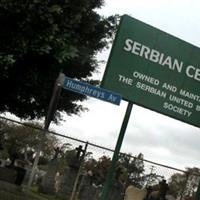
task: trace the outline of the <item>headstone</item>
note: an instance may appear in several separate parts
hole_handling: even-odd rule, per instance
[[[23,161],[18,160],[18,166],[16,166],[17,164],[16,162],[18,158],[19,158],[17,153],[13,153],[11,157],[11,161],[9,165],[4,167],[1,167],[1,171],[0,173],[1,175],[0,180],[5,181],[11,183],[13,183],[20,186],[22,183],[24,179],[26,173],[26,169],[24,167]]]
[[[62,180],[61,179],[60,190],[57,192],[56,196],[57,196],[61,198],[65,198],[65,200],[69,200],[72,192],[73,188],[76,178],[78,171],[78,170],[79,169],[75,168],[66,167]]]
[[[0,167],[0,181],[3,181],[14,184],[17,176],[17,171],[12,168],[2,167]]]
[[[82,155],[84,155],[84,149],[83,151],[81,144],[79,147],[75,148],[76,152],[73,156],[72,155],[68,161],[68,166],[65,168],[63,177],[61,183],[60,190],[57,194],[57,196],[61,198],[65,198],[65,200],[69,200],[72,194],[73,189],[76,178],[82,161]]]
[[[55,176],[57,172],[57,164],[54,160],[53,162],[51,162],[48,166],[47,172],[46,173],[42,178],[41,182],[39,186],[39,192],[46,194],[51,194],[51,195],[55,194]]]
[[[62,180],[63,176],[60,172],[57,172],[55,176],[55,182],[54,187],[55,185],[55,193],[58,193],[60,191],[61,185]]]
[[[16,185],[21,185],[23,182],[26,172],[26,170],[24,168],[20,167],[16,167],[15,169],[17,172],[17,176],[15,182]]]
[[[15,166],[14,163],[16,163],[12,161],[11,164],[13,164],[8,166],[2,167],[0,167],[0,180],[3,181],[8,182],[13,184],[18,185],[20,186],[23,182],[24,178],[26,174],[26,169],[22,166]]]
[[[89,170],[82,178],[82,179],[80,187],[78,199],[81,200],[86,200],[90,199],[95,200],[97,199],[98,193],[99,192],[97,187],[93,184],[93,174],[91,170]]]
[[[29,180],[30,175],[32,170],[32,166],[28,165],[27,164],[25,168],[26,170],[26,175],[25,176],[22,184],[25,185],[27,185]]]
[[[55,193],[55,177],[58,170],[58,167],[57,158],[60,151],[60,149],[58,148],[55,149],[55,154],[52,160],[49,162],[46,174],[43,177],[40,184],[39,185],[38,191],[42,193],[47,194],[54,195]]]
[[[125,196],[124,200],[143,200],[145,198],[147,191],[145,189],[143,190],[136,187],[132,185],[128,186],[125,192]]]

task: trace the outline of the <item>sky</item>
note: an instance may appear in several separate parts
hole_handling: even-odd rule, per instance
[[[200,129],[193,126],[138,106],[134,105],[120,152],[130,153],[137,156],[140,152],[144,154],[145,159],[182,169],[186,167],[200,167],[199,153],[200,149],[199,145],[200,139]],[[97,11],[102,15],[107,16],[115,14],[127,14],[146,23],[186,41],[200,47],[200,28],[199,24],[200,18],[199,12],[200,4],[199,0],[110,0],[106,0],[103,8]],[[91,98],[82,104],[90,110],[80,114],[80,116],[65,117],[65,121],[58,126],[52,125],[51,127],[58,132],[114,149],[127,106],[127,102],[124,101],[118,106]],[[102,81],[103,74],[109,54],[109,50],[98,55],[99,59],[102,59],[106,62],[101,67],[98,74],[93,75]]]

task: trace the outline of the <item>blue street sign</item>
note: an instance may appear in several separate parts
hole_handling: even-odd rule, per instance
[[[122,96],[118,94],[111,91],[107,90],[97,87],[94,86],[87,83],[86,83],[72,79],[68,77],[65,77],[63,88],[75,92],[92,97],[108,102],[109,102],[116,105],[120,105],[121,97]]]

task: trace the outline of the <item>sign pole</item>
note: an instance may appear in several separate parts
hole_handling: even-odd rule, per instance
[[[36,168],[38,164],[39,160],[40,153],[45,140],[45,136],[47,132],[52,119],[54,114],[56,110],[57,105],[59,100],[60,94],[64,80],[65,77],[63,73],[60,73],[55,83],[53,93],[49,105],[46,117],[45,118],[44,126],[44,130],[42,134],[41,140],[36,151],[36,155],[34,161],[32,169],[28,182],[27,186],[27,190],[30,190],[35,173]]]
[[[117,142],[114,153],[112,159],[111,165],[107,174],[105,183],[104,184],[103,190],[101,195],[100,200],[107,200],[108,198],[108,197],[112,183],[115,169],[116,164],[118,160],[119,155],[121,146],[122,144],[125,133],[128,123],[132,109],[133,105],[133,103],[129,102],[127,107],[125,115],[123,120]]]

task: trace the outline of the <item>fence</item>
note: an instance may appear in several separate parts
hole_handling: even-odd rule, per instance
[[[38,173],[34,183],[38,187],[38,191],[42,193],[46,193],[50,195],[55,195],[59,198],[64,200],[67,195],[69,200],[97,199],[101,191],[110,162],[114,151],[111,149],[92,143],[74,138],[54,132],[49,131],[44,142],[41,157],[39,162]],[[164,180],[168,183],[170,194],[174,196],[177,199],[193,199],[200,179],[200,170],[196,169],[186,171],[157,163],[144,159],[142,154],[135,156],[128,154],[120,153],[119,160],[116,169],[112,187],[112,195],[110,196],[110,200],[115,199],[123,199],[125,189],[129,184],[134,185],[140,188],[157,188],[160,181]],[[23,123],[3,117],[1,117],[1,136],[4,135],[7,141],[12,141],[14,146],[7,146],[10,152],[4,153],[2,158],[5,159],[7,155],[13,153],[20,147],[20,152],[26,156],[23,158],[16,157],[12,159],[25,160],[30,165],[34,161],[30,159],[34,157],[34,149],[40,141],[40,135],[44,133],[42,128],[34,125]],[[29,166],[28,172],[23,184],[26,184],[29,177],[31,168]],[[27,137],[29,133],[32,137]],[[0,136],[0,144],[2,139],[3,140]],[[12,134],[14,130],[16,134]],[[25,142],[27,145],[23,146]]]

